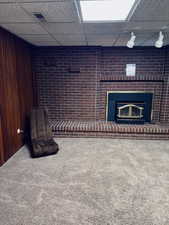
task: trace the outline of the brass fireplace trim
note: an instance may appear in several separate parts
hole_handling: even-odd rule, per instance
[[[118,112],[117,116],[120,118],[124,118],[128,119],[126,118],[130,119],[128,118],[133,119],[139,119],[143,117],[143,114],[142,113],[144,108],[142,107],[136,106],[138,105],[131,104],[128,104],[118,107]],[[132,108],[136,108],[140,110],[140,112],[138,116],[133,116],[132,113]],[[125,108],[129,108],[129,112],[128,115],[123,116],[122,114],[121,116],[121,110]]]
[[[150,91],[107,91],[106,100],[106,121],[108,121],[108,95],[111,93],[149,93],[154,94],[154,92]],[[151,119],[153,116],[153,110],[152,108],[151,115]],[[152,98],[152,104],[153,102],[153,96]]]

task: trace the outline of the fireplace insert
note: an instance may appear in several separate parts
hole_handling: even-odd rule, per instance
[[[113,121],[119,123],[127,123],[138,124],[149,123],[151,122],[151,118],[152,98],[153,94],[152,93],[134,92],[108,92],[107,97],[107,120],[109,121]]]

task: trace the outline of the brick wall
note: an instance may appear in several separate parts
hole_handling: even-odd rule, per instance
[[[107,91],[125,90],[129,91],[136,90],[150,91],[154,93],[153,106],[153,120],[156,122],[169,122],[169,108],[166,104],[169,94],[168,82],[169,70],[168,60],[169,56],[167,48],[157,49],[153,47],[139,48],[130,49],[126,48],[100,47],[39,47],[34,49],[33,54],[33,69],[35,74],[38,97],[38,103],[40,107],[47,107],[49,110],[49,115],[51,119],[74,120],[105,120],[106,104],[106,95]],[[131,78],[126,77],[125,72],[126,65],[131,63],[135,63],[137,65],[136,76]]]

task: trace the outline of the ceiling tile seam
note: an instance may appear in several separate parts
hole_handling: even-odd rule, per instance
[[[136,20],[128,21],[129,22],[134,23],[132,22],[137,23],[141,23],[146,22],[144,23],[149,22],[155,22],[153,23],[160,22],[168,22],[168,20],[153,20],[155,19],[151,20],[146,20],[148,19],[144,20]],[[127,21],[126,21],[126,22],[127,22]]]
[[[112,38],[112,46],[114,46],[118,37],[118,35],[115,39],[114,37],[114,42]]]
[[[61,9],[59,9],[65,18],[66,17],[64,10],[62,8]],[[73,17],[71,21],[73,24],[75,21],[73,20]],[[56,2],[55,2],[56,3]],[[72,3],[73,3],[73,2]],[[73,20],[73,21],[72,20]],[[69,23],[70,23],[70,22]]]
[[[37,22],[17,22],[13,21],[15,22],[0,22],[0,24],[4,25],[9,24],[40,24]]]
[[[127,15],[126,21],[130,21],[130,20],[132,17],[136,9],[139,5],[142,0],[136,0],[134,3],[134,4],[131,9],[128,16]]]
[[[43,25],[40,21],[38,24],[49,34],[49,37],[50,35],[52,39],[53,38],[59,45],[63,45],[49,32],[48,31]],[[33,18],[33,15],[31,14],[24,8],[18,3],[18,4],[24,12],[28,15]]]
[[[116,45],[116,44],[118,41],[120,37],[120,34],[119,34],[114,43],[115,47]]]
[[[63,0],[65,1],[62,0],[58,1],[60,0],[55,1],[57,0],[53,0],[41,1],[35,1],[37,0],[33,1],[24,1],[24,2],[21,0],[17,0],[13,1],[7,1],[9,2],[3,1],[5,2],[0,2],[0,6],[1,5],[5,4],[4,5],[6,4],[7,5],[19,3],[25,4],[23,3],[27,4],[28,3],[33,3],[31,4],[36,3],[42,3],[40,4],[45,3],[47,2],[48,3],[65,2],[69,2],[72,0]]]
[[[39,23],[41,26],[49,35],[51,37],[60,45],[62,45],[61,42],[58,41],[55,36],[48,31],[43,25],[42,23]]]
[[[155,8],[159,9],[158,5],[159,7],[159,3],[156,1],[154,1],[153,4],[153,9],[152,7],[148,7],[150,8],[149,15],[149,16],[153,17],[154,11],[154,9],[157,9]]]
[[[82,18],[82,14],[80,6],[80,1],[74,0],[74,4],[76,11],[79,21],[79,23],[80,23],[82,27],[83,33],[87,47],[89,45],[86,33],[84,28],[84,24]]]
[[[39,22],[22,22],[15,21],[11,22],[0,22],[2,24],[15,24],[13,23],[18,24],[30,24],[28,23],[33,24],[31,23],[35,24],[39,24]],[[51,24],[72,24],[75,22],[48,22]]]

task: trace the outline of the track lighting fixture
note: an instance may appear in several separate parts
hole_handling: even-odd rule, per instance
[[[129,41],[127,43],[127,47],[129,48],[133,48],[135,44],[135,41],[136,37],[132,31],[131,33],[131,37]]]
[[[155,47],[157,48],[161,48],[163,46],[163,42],[164,36],[162,32],[160,30],[158,39],[155,43]]]

